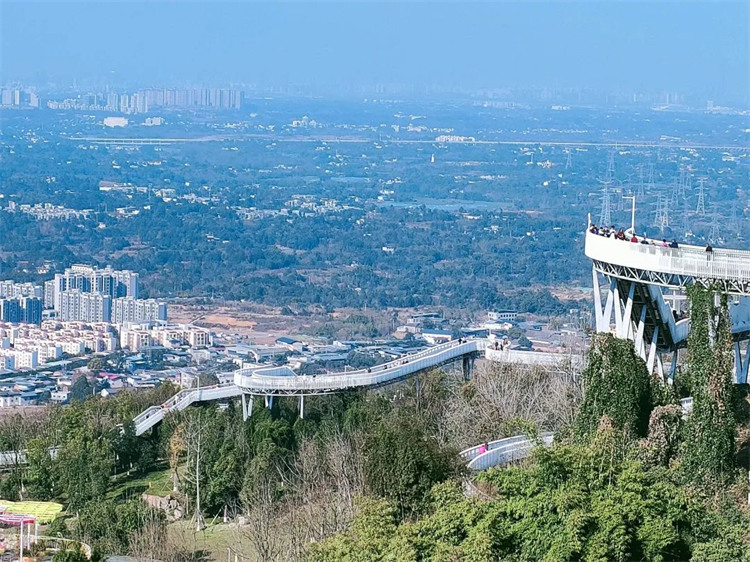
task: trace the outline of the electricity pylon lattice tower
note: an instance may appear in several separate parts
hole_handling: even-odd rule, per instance
[[[612,225],[611,216],[611,201],[609,188],[609,184],[605,182],[604,187],[602,191],[602,207],[600,215],[600,219],[599,224],[605,226]]]
[[[638,180],[638,184],[636,192],[636,197],[640,200],[644,199],[645,193],[645,180],[644,167],[642,163],[637,166]]]
[[[703,216],[705,216],[706,212],[705,197],[705,188],[704,190],[705,177],[699,178],[698,194],[698,198],[696,210],[696,214]]]
[[[669,227],[669,204],[668,200],[662,193],[658,194],[654,225],[656,227],[663,233],[665,229]]]

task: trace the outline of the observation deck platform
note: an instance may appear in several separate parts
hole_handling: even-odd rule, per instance
[[[748,364],[748,343],[750,339],[750,251],[719,248],[711,248],[681,244],[676,248],[665,246],[661,240],[647,239],[648,244],[623,240],[592,233],[589,227],[585,236],[585,253],[592,261],[592,269],[597,332],[612,332],[620,338],[633,340],[639,355],[645,360],[650,372],[655,368],[660,376],[664,376],[663,354],[672,354],[669,378],[673,378],[678,362],[678,351],[686,346],[690,330],[690,320],[686,310],[680,310],[674,303],[685,297],[685,288],[696,283],[730,296],[729,310],[735,349],[735,380],[739,383],[747,382]],[[609,288],[604,295],[600,281],[603,275]]]

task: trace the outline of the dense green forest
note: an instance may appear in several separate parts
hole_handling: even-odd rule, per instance
[[[741,157],[712,148],[687,149],[676,146],[606,148],[524,144],[523,139],[570,142],[608,142],[613,138],[680,138],[689,143],[736,143],[741,130],[735,116],[691,114],[689,121],[667,114],[578,108],[572,111],[487,109],[453,103],[394,104],[333,103],[329,101],[254,100],[248,113],[234,114],[232,123],[186,112],[172,114],[165,129],[129,128],[125,131],[102,131],[100,116],[52,111],[5,113],[0,138],[0,278],[40,281],[74,263],[107,264],[140,272],[144,295],[159,297],[210,297],[292,307],[400,307],[434,305],[476,310],[498,307],[555,314],[575,306],[545,297],[539,302],[518,290],[587,286],[590,282],[582,241],[588,212],[597,222],[602,208],[601,183],[612,157],[611,221],[624,226],[630,221],[629,202],[621,196],[637,192],[637,230],[685,241],[744,247],[745,165]],[[78,134],[189,136],[221,133],[222,140],[154,146],[100,145],[70,139]],[[92,211],[88,218],[39,220],[17,210],[8,212],[8,205],[50,204]],[[448,129],[490,140],[522,139],[519,145],[441,143],[433,139]],[[302,112],[317,116],[320,127],[304,133],[288,126]],[[653,226],[658,200],[670,201],[670,222],[663,232]],[[705,176],[706,213],[697,213],[697,177]],[[120,190],[100,191],[100,180],[131,185]],[[412,120],[407,108],[420,117],[420,131],[408,131]],[[675,192],[675,185],[687,170],[690,186]]]
[[[226,513],[236,527],[235,550],[250,560],[409,560],[567,560],[750,561],[747,469],[750,410],[746,388],[732,385],[731,338],[728,330],[726,301],[716,310],[711,292],[693,289],[690,296],[693,320],[687,359],[673,386],[652,378],[630,343],[605,334],[595,338],[582,379],[565,374],[491,363],[468,382],[452,371],[435,372],[384,390],[309,399],[305,419],[298,419],[295,400],[277,399],[270,410],[257,403],[253,415],[244,423],[236,403],[223,410],[209,404],[172,415],[151,434],[136,439],[130,417],[150,403],[158,403],[175,390],[165,386],[151,393],[123,393],[110,400],[92,398],[53,410],[37,422],[6,416],[0,427],[2,448],[29,448],[29,466],[13,466],[0,481],[0,498],[57,499],[66,505],[68,517],[55,522],[49,531],[89,542],[98,554],[131,553],[167,561],[194,560],[204,556],[170,534],[173,512],[148,508],[138,497],[145,488],[129,485],[159,471],[169,475],[172,485],[164,492],[177,500],[181,516],[197,527]],[[555,445],[536,449],[531,459],[520,465],[469,475],[457,454],[462,448],[500,437],[542,431],[555,431]],[[693,395],[693,411],[684,417],[678,398]],[[54,444],[60,448],[54,461],[47,450]]]

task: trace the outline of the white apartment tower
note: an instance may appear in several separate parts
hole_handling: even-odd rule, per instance
[[[112,309],[111,322],[117,324],[122,324],[128,322],[135,323],[167,320],[167,307],[166,303],[153,299],[143,299],[141,300],[128,297],[117,298],[112,301]]]
[[[79,288],[60,292],[60,307],[58,311],[62,321],[80,321],[92,323],[101,322],[111,322],[111,304],[112,300],[110,296],[102,293],[94,293],[82,292]]]
[[[74,265],[61,274],[56,274],[53,282],[54,304],[54,309],[60,313],[62,304],[62,293],[72,290],[78,290],[84,293],[100,293],[108,296],[112,299],[123,297],[138,298],[138,274],[129,270],[114,270],[109,267],[102,269],[86,265]]]

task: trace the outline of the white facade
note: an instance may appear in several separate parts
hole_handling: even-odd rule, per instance
[[[86,265],[77,264],[66,269],[63,274],[56,274],[53,281],[54,301],[54,308],[59,311],[61,306],[62,292],[77,289],[85,293],[102,293],[112,298],[127,297],[138,298],[139,274],[128,270],[115,270],[109,267],[102,269]]]
[[[83,292],[79,289],[64,291],[61,294],[59,314],[61,320],[66,321],[101,322],[109,322],[111,319],[111,296],[100,293],[93,293]]]
[[[111,321],[116,324],[123,324],[129,322],[140,322],[161,321],[165,322],[167,319],[167,307],[166,303],[152,299],[136,299],[131,297],[115,298],[112,303],[112,310]]]
[[[6,408],[10,407],[21,406],[23,402],[20,394],[7,394],[3,395],[0,395],[0,408]]]
[[[14,364],[14,369],[32,369],[38,366],[39,362],[38,357],[38,352],[34,350],[0,349],[0,356],[9,357],[13,358]]]

